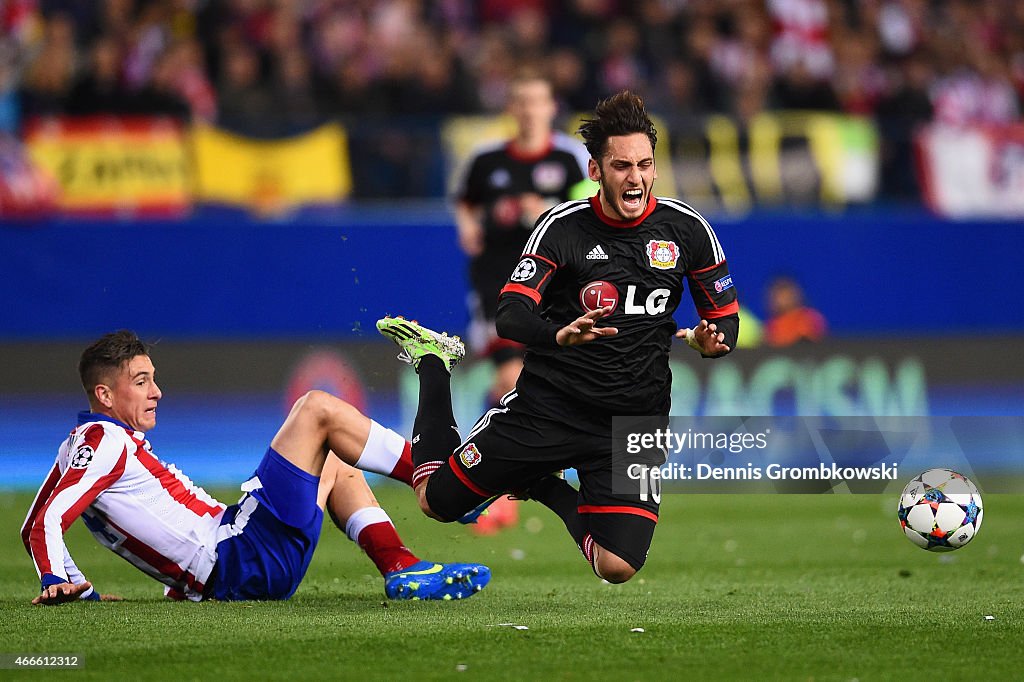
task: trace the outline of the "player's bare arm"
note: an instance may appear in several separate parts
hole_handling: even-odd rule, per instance
[[[458,240],[460,247],[467,256],[474,257],[480,254],[483,249],[483,227],[479,213],[479,208],[464,201],[460,201],[456,204],[455,213]]]
[[[556,342],[561,346],[571,346],[589,342],[599,338],[614,336],[618,333],[618,329],[614,327],[595,327],[598,321],[612,312],[612,307],[608,306],[587,313],[560,329],[556,334]]]
[[[717,325],[702,319],[699,324],[692,329],[685,328],[678,330],[675,336],[681,339],[686,339],[695,349],[708,356],[715,356],[730,352],[730,346],[724,343],[725,335],[718,331]]]
[[[532,228],[542,213],[552,206],[548,201],[538,193],[534,192],[528,192],[520,195],[519,199],[521,215],[521,222],[525,227]]]

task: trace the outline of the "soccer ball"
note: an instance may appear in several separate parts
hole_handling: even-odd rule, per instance
[[[940,552],[954,550],[967,544],[977,533],[981,525],[983,516],[982,500],[979,491],[972,481],[957,472],[947,469],[930,469],[913,478],[904,489],[899,501],[898,516],[902,529],[910,541],[923,549]]]

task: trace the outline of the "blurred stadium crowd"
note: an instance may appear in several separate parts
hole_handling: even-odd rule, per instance
[[[40,114],[165,113],[208,122],[249,136],[272,137],[303,131],[328,119],[358,120],[380,153],[414,154],[415,143],[387,144],[398,131],[409,131],[445,115],[500,112],[511,77],[524,65],[539,65],[551,76],[563,113],[590,110],[599,98],[628,86],[646,96],[651,109],[672,123],[714,112],[732,115],[740,124],[766,109],[814,109],[873,116],[883,138],[906,140],[917,125],[934,120],[955,123],[1004,123],[1018,120],[1024,84],[1024,0],[517,0],[3,0],[0,4],[0,129],[14,132],[25,118]],[[410,178],[382,177],[376,186],[381,194],[431,194]],[[906,164],[882,184],[895,195],[916,193]]]

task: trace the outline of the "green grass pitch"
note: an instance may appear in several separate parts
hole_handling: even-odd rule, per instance
[[[83,603],[51,608],[29,606],[38,584],[17,532],[31,496],[0,493],[0,653],[80,654],[85,666],[77,671],[0,671],[2,678],[161,679],[461,679],[528,678],[578,680],[717,679],[1020,679],[1021,645],[1024,640],[1024,497],[987,495],[984,524],[977,538],[964,549],[945,555],[923,552],[902,537],[895,515],[896,496],[668,495],[646,568],[627,585],[611,586],[595,578],[555,517],[535,503],[524,503],[522,526],[493,537],[477,538],[459,526],[445,526],[421,518],[407,490],[385,485],[377,491],[407,543],[426,559],[479,560],[493,567],[493,583],[475,598],[460,602],[384,602],[381,581],[370,562],[338,531],[326,528],[306,581],[291,601],[280,603],[172,603],[163,601],[160,586],[96,544],[78,522],[67,539],[77,562],[100,590],[126,596],[124,603]],[[527,631],[500,626],[501,622],[526,625]]]

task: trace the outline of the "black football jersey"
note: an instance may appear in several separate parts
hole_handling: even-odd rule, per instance
[[[530,193],[541,195],[552,207],[570,198],[569,192],[572,187],[585,179],[585,150],[580,142],[562,133],[555,132],[548,148],[537,154],[525,155],[517,153],[510,141],[479,149],[466,165],[466,171],[457,184],[455,195],[459,200],[482,207],[485,245],[485,251],[496,249],[513,249],[512,260],[521,251],[532,228],[534,216],[525,219],[519,200],[520,195]]]
[[[525,296],[537,306],[542,317],[562,327],[586,312],[610,305],[614,310],[597,324],[616,327],[619,334],[571,347],[528,347],[520,385],[547,385],[604,415],[669,414],[671,382],[668,355],[677,326],[672,316],[682,299],[685,281],[699,316],[710,321],[738,312],[737,295],[721,244],[708,222],[695,209],[675,199],[653,197],[644,215],[633,221],[618,221],[604,216],[597,196],[587,200],[562,203],[541,216],[501,295]]]

